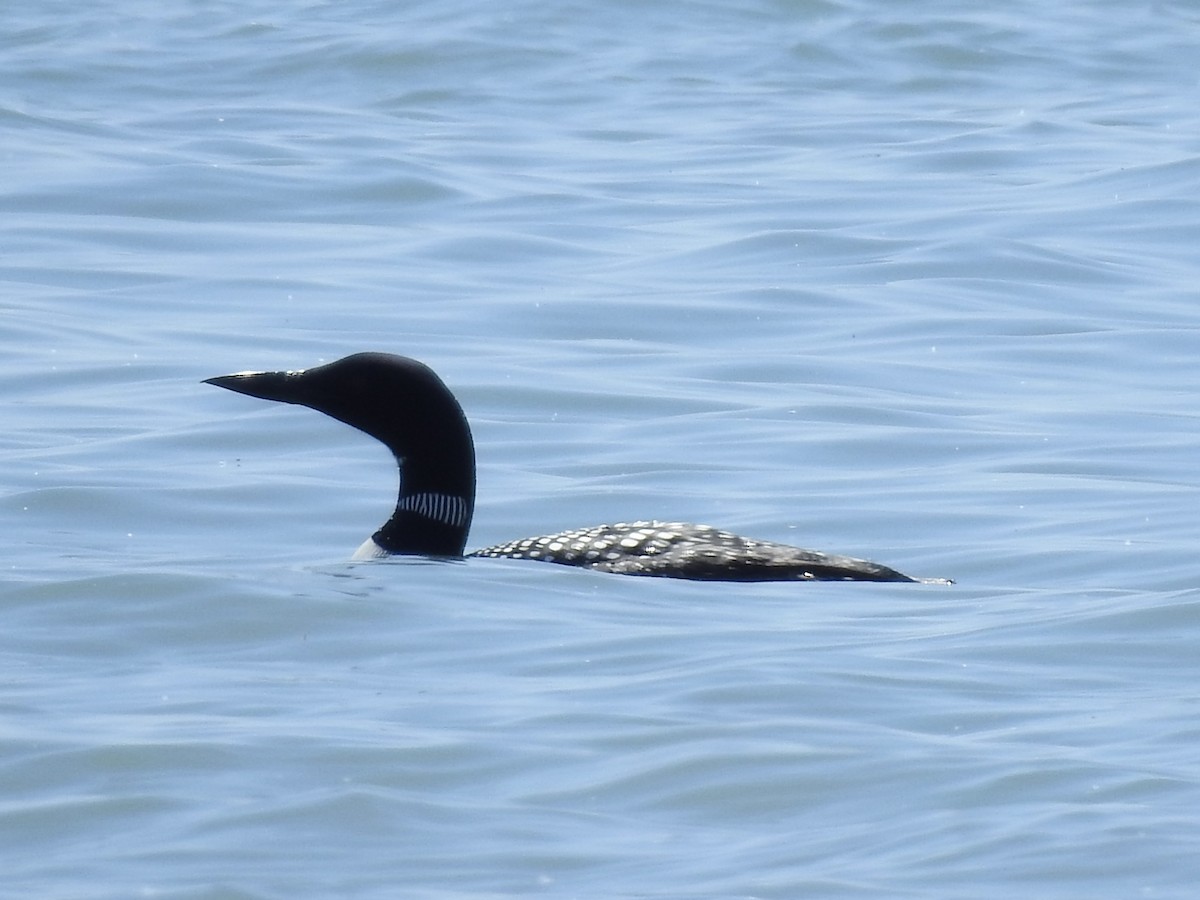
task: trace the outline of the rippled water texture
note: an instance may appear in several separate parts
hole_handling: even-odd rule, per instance
[[[1194,6],[1182,2],[983,5],[852,2],[469,4],[153,4],[136,1],[78,6],[53,2],[8,8],[0,108],[6,176],[0,186],[0,392],[4,408],[0,611],[0,859],[11,896],[93,898],[497,897],[1192,897],[1200,872],[1196,429],[1200,314],[1195,299],[1200,173]],[[432,364],[461,399],[475,431],[480,487],[471,547],[572,527],[651,517],[700,522],[957,580],[956,586],[852,584],[719,585],[618,577],[515,561],[346,560],[390,510],[397,476],[384,448],[319,414],[215,391],[202,378],[250,368],[299,368],[367,348],[402,353]]]

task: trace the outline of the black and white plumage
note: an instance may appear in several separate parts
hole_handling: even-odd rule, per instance
[[[474,446],[468,423],[457,400],[433,370],[413,359],[382,353],[359,353],[323,366],[289,372],[246,372],[207,379],[207,383],[259,398],[302,405],[321,411],[380,440],[393,452],[402,474],[398,501],[392,516],[355,554],[356,560],[396,554],[463,557],[474,508],[475,484]],[[639,521],[579,529],[519,540],[474,551],[466,556],[534,559],[613,573],[720,581],[843,580],[909,582],[917,580],[874,562],[746,538],[705,525]]]
[[[522,539],[476,551],[471,556],[527,558],[578,566],[611,573],[723,581],[842,580],[914,581],[885,566],[854,558],[832,555],[771,542],[754,540],[706,525],[652,521],[639,521],[572,530],[550,535]]]

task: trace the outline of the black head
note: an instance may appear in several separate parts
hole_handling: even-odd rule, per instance
[[[440,450],[461,440],[460,430],[468,432],[460,405],[443,382],[429,367],[414,359],[385,353],[365,352],[352,355],[328,364],[299,371],[245,372],[211,378],[204,382],[254,397],[306,406],[324,413],[369,434],[389,446],[398,457],[406,458],[425,445]]]

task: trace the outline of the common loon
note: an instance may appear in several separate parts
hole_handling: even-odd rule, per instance
[[[460,404],[439,377],[426,365],[403,356],[366,352],[303,371],[245,372],[206,379],[206,383],[258,398],[302,405],[322,412],[381,440],[395,456],[401,475],[398,503],[390,519],[363,544],[353,558],[365,559],[396,554],[463,557],[473,513],[475,494],[475,461],[472,435]],[[746,538],[708,526],[650,520],[599,526],[522,539],[474,551],[466,556],[534,559],[613,573],[733,582],[811,580],[849,580],[883,582],[921,581],[874,562]]]

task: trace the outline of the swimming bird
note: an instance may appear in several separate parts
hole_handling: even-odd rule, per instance
[[[473,437],[461,406],[442,380],[427,366],[413,358],[366,351],[314,368],[296,371],[244,372],[205,379],[207,383],[253,397],[309,407],[350,425],[383,442],[394,455],[400,470],[399,498],[391,518],[356,551],[355,560],[398,554],[462,558],[474,510],[476,476]],[[811,580],[847,580],[885,582],[920,581],[873,562],[742,537],[710,526],[671,522],[637,521],[570,530],[488,547],[465,555],[540,560],[612,573],[733,582]]]

